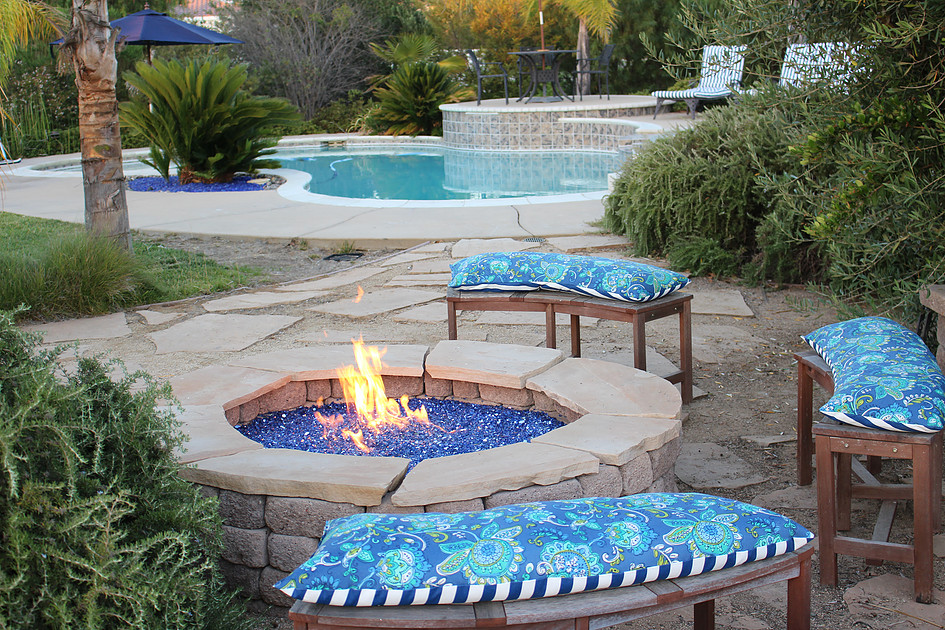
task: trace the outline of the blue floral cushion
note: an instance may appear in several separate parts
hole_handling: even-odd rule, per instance
[[[451,265],[452,275],[450,287],[462,290],[525,290],[548,289],[573,292],[594,297],[614,299],[633,302],[643,302],[662,297],[688,284],[690,279],[675,272],[646,264],[595,257],[547,253],[521,252],[505,252],[481,254],[463,259]]]
[[[779,555],[805,545],[814,535],[793,521],[768,510],[733,500],[693,493],[667,494],[637,494],[621,498],[592,498],[510,505],[477,512],[453,514],[430,513],[402,515],[360,514],[331,521],[314,555],[274,587],[292,597],[308,602],[340,606],[382,606],[461,603],[539,598],[693,575]]]
[[[934,357],[918,335],[889,319],[878,317],[864,317],[825,326],[803,337],[832,369],[835,393],[820,410],[824,414],[841,422],[858,426],[905,432],[934,432],[942,429],[945,416],[945,378]]]

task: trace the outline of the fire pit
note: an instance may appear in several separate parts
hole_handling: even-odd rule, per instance
[[[566,424],[527,442],[419,461],[408,473],[410,460],[402,457],[365,457],[268,448],[239,435],[230,425],[248,425],[260,414],[285,413],[308,405],[319,412],[344,400],[344,388],[334,366],[352,363],[352,349],[334,347],[312,348],[255,357],[216,370],[220,377],[255,383],[255,389],[228,401],[229,384],[214,392],[182,379],[175,391],[187,408],[184,419],[192,438],[180,460],[194,465],[181,473],[219,498],[225,538],[223,571],[227,581],[269,605],[288,606],[292,602],[270,586],[312,554],[327,519],[363,512],[456,512],[538,500],[617,495],[676,489],[673,469],[680,443],[680,397],[674,386],[654,375],[625,366],[597,360],[567,358],[554,349],[463,341],[442,341],[431,350],[423,346],[390,346],[378,375],[395,405],[401,396],[503,406],[519,411],[547,413]]]

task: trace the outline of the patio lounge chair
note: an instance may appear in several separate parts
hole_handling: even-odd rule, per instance
[[[614,49],[614,44],[607,44],[598,57],[592,58],[585,60],[582,68],[578,68],[573,72],[575,95],[577,97],[580,75],[586,75],[589,77],[597,76],[598,90],[599,97],[603,99],[603,92],[601,89],[601,78],[603,77],[607,95],[607,99],[610,100],[609,85],[609,65]],[[583,93],[581,93],[581,100],[583,100]]]
[[[508,74],[502,63],[498,62],[484,62],[479,60],[473,50],[467,48],[466,52],[471,68],[475,71],[477,84],[477,105],[481,105],[482,91],[482,80],[489,78],[501,78],[504,86],[505,100],[507,105],[509,101],[508,96]],[[496,74],[483,74],[487,71],[486,66],[496,65],[502,71]]]
[[[657,100],[654,118],[658,115],[665,100],[680,101],[686,101],[689,115],[694,118],[699,101],[724,99],[733,96],[742,77],[746,46],[736,46],[706,45],[704,48],[699,82],[696,87],[684,90],[674,90],[656,91],[651,93]]]
[[[817,84],[827,86],[836,87],[844,82],[848,72],[844,70],[847,51],[843,49],[843,44],[833,43],[815,43],[811,44],[793,44],[788,46],[783,61],[777,86],[784,89],[791,88],[806,88]],[[750,89],[739,92],[743,94],[754,94],[757,90]]]
[[[22,158],[12,158],[7,151],[6,147],[3,144],[1,139],[0,141],[0,165],[12,164],[20,162]]]

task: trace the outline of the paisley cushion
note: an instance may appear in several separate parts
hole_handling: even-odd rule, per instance
[[[662,297],[688,284],[690,279],[675,272],[646,264],[595,257],[533,252],[506,252],[481,254],[463,259],[451,265],[452,275],[450,287],[462,290],[525,290],[548,289],[572,292],[595,297],[635,302],[643,302]]]
[[[932,354],[917,335],[894,321],[879,317],[864,317],[822,327],[803,337],[832,369],[835,393],[820,410],[824,414],[847,424],[903,432],[934,432],[942,429],[945,418],[945,379]]]
[[[398,515],[365,513],[330,521],[315,555],[274,586],[285,594],[308,602],[340,606],[381,606],[461,603],[529,599],[623,586],[702,573],[779,555],[803,546],[814,536],[798,523],[765,509],[732,500],[694,493],[667,494],[659,493],[613,498],[591,498],[510,505],[482,511],[454,514],[433,513]]]

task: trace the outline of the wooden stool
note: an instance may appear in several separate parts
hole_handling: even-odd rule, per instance
[[[837,554],[865,557],[871,564],[880,564],[883,560],[914,564],[914,587],[916,600],[923,603],[932,603],[933,577],[932,535],[941,525],[942,433],[913,433],[886,431],[839,424],[817,423],[811,428],[816,440],[819,545],[821,562],[821,584],[837,585]],[[851,526],[851,501],[853,497],[881,499],[883,502],[871,540],[836,535],[837,530],[849,530]],[[881,484],[853,455],[912,460],[913,484]],[[888,539],[897,504],[900,500],[912,500],[914,513],[913,544],[890,543]],[[862,484],[852,485],[853,474],[861,480]]]

